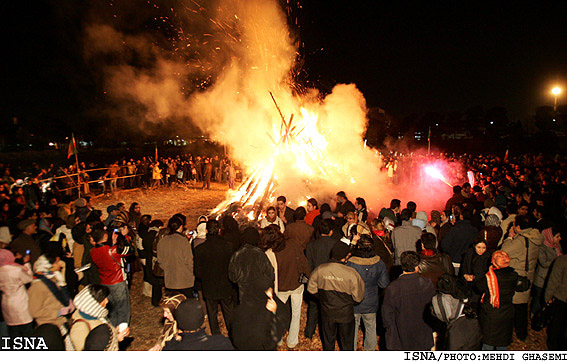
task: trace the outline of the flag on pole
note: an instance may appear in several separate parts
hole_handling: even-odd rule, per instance
[[[78,152],[76,145],[76,140],[75,142],[74,134],[72,134],[72,137],[68,147],[68,154],[67,158],[69,159],[72,155],[76,155]]]

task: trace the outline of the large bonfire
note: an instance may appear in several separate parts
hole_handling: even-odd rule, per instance
[[[144,119],[148,122],[159,120],[190,120],[207,135],[217,139],[229,147],[231,157],[239,161],[248,175],[236,192],[232,191],[213,213],[219,213],[237,202],[242,208],[242,215],[249,219],[258,219],[262,211],[279,194],[285,195],[293,206],[302,205],[308,197],[327,198],[342,189],[351,195],[363,190],[370,205],[377,202],[383,191],[378,188],[387,178],[379,173],[377,152],[364,147],[363,136],[366,129],[366,101],[354,84],[337,84],[330,93],[323,95],[317,90],[299,85],[296,79],[301,58],[297,39],[289,29],[286,15],[276,0],[222,0],[199,3],[195,1],[180,2],[166,21],[176,22],[175,42],[168,52],[144,37],[125,35],[108,26],[93,26],[87,29],[89,54],[119,52],[125,45],[141,54],[153,66],[140,68],[127,65],[115,66],[106,70],[108,86],[114,96],[133,100],[144,105]]]

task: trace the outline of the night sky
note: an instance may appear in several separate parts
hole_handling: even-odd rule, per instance
[[[292,12],[299,22],[299,31],[305,63],[303,77],[326,93],[336,83],[355,83],[364,94],[370,107],[379,107],[400,118],[412,113],[464,111],[479,104],[486,109],[497,106],[506,107],[510,120],[527,119],[539,105],[552,105],[551,87],[557,83],[567,89],[567,2],[559,1],[546,5],[534,0],[529,6],[521,2],[494,3],[482,6],[476,2],[449,1],[416,3],[403,1],[373,2],[311,0],[298,2],[303,5]],[[4,59],[1,110],[2,123],[9,122],[14,115],[24,120],[47,120],[53,123],[96,122],[96,110],[104,107],[108,101],[102,93],[101,77],[82,57],[82,34],[85,24],[92,20],[92,2],[53,0],[32,1],[2,1]],[[99,1],[97,7],[107,6],[108,1]],[[567,97],[564,93],[559,103],[566,103]],[[96,16],[111,16],[110,12]],[[141,8],[147,3],[139,0]]]

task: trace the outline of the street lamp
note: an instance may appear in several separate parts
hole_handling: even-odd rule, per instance
[[[558,96],[562,91],[560,87],[554,87],[552,90],[552,94],[554,94],[554,112],[556,111],[557,103],[557,98]]]

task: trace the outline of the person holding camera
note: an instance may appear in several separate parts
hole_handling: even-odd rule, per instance
[[[132,254],[133,250],[127,237],[129,232],[128,224],[120,224],[113,230],[111,241],[108,241],[108,233],[95,231],[91,234],[96,235],[102,234],[103,238],[98,240],[94,248],[91,249],[90,254],[93,262],[99,270],[100,280],[101,284],[109,288],[110,294],[108,297],[112,307],[109,318],[113,326],[117,326],[122,323],[130,324],[130,301],[127,278],[127,274],[125,269],[124,258]]]

